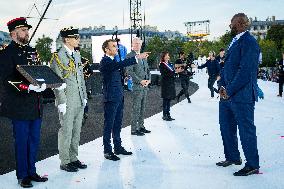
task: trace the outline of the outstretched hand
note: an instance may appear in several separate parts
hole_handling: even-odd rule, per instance
[[[145,52],[141,53],[135,56],[139,59],[146,59],[149,55],[151,52]]]

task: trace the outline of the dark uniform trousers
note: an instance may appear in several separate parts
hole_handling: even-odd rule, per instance
[[[103,137],[104,153],[108,153],[112,152],[111,141],[111,135],[112,133],[114,148],[115,150],[121,148],[121,139],[120,135],[122,122],[123,116],[124,99],[120,100],[122,101],[108,101],[104,102],[104,118],[105,116],[104,124],[105,128],[104,129]]]
[[[224,151],[225,156],[226,160],[232,161],[236,161],[240,159],[240,153],[238,149],[237,127],[238,125],[240,139],[243,150],[246,160],[246,166],[259,169],[259,159],[257,145],[256,128],[254,124],[254,103],[235,103],[230,100],[221,100],[219,103],[219,121],[222,139],[223,139]]]
[[[17,164],[16,173],[18,179],[22,179],[28,176],[30,176],[36,173],[36,168],[35,166],[37,153],[39,145],[40,139],[41,120],[39,117],[39,119],[27,121],[23,120],[12,120],[13,128],[13,132],[15,140],[15,144],[16,164]]]

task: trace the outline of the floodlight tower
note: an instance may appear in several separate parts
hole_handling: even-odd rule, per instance
[[[130,0],[130,20],[131,24],[130,28],[131,40],[132,43],[132,38],[136,33],[136,36],[142,39],[142,21],[143,21],[142,17],[141,4],[141,0]]]
[[[210,30],[209,23],[210,25],[210,20],[202,20],[204,21],[200,21],[188,22],[184,23],[187,28],[187,35],[193,40],[203,40],[204,37],[210,35]]]

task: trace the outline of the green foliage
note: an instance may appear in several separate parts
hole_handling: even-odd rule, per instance
[[[233,38],[233,37],[230,32],[231,31],[227,31],[224,35],[220,37],[220,43],[224,46],[221,48],[228,47]]]
[[[89,60],[90,63],[94,62],[92,60],[92,53],[91,48],[81,48],[80,51],[81,57],[83,57]]]
[[[270,26],[272,27],[268,30],[266,39],[271,40],[275,42],[278,50],[282,50],[280,49],[284,48],[283,44],[284,36],[284,25],[273,25],[275,26]]]
[[[41,62],[47,62],[45,63],[49,62],[52,56],[51,49],[52,44],[53,40],[49,37],[45,37],[45,35],[43,35],[42,38],[38,38],[36,42],[35,48],[36,48],[40,58]]]
[[[147,42],[145,49],[145,51],[151,52],[151,53],[148,58],[148,62],[150,67],[153,68],[157,68],[159,67],[160,57],[161,52],[165,51],[166,42],[165,44],[166,39],[163,39],[159,37],[156,36],[152,38]]]
[[[190,41],[184,42],[179,39],[170,40],[163,38],[155,37],[149,40],[146,46],[145,51],[150,51],[151,53],[148,59],[151,68],[158,68],[160,57],[161,52],[165,51],[169,51],[171,58],[171,62],[175,63],[173,62],[178,58],[177,55],[179,51],[184,51],[187,56],[191,51],[194,55],[195,59],[197,59],[199,55],[204,56],[208,56],[209,51],[215,51],[216,55],[218,55],[220,49],[222,48],[226,49],[229,45],[233,38],[229,31],[228,31],[217,40],[213,41]],[[272,39],[268,40],[268,39],[264,40],[258,39],[258,42],[261,48],[262,54],[262,62],[261,66],[269,66],[267,67],[275,66],[275,60],[281,58],[281,52],[284,52],[284,37],[282,38],[281,43],[281,48],[279,48],[278,41],[274,41],[276,37],[275,36],[273,41]],[[270,36],[272,36],[271,31],[270,32]],[[277,37],[277,40],[281,39]]]
[[[261,49],[262,55],[262,64],[259,66],[264,67],[273,67],[275,66],[275,62],[277,57],[277,54],[280,54],[277,51],[277,46],[275,42],[271,40],[260,40],[259,43]]]

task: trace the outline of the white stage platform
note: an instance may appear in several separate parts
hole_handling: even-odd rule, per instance
[[[89,167],[85,170],[81,170],[76,173],[68,173],[59,169],[60,162],[57,155],[46,159],[37,163],[37,172],[42,175],[48,175],[49,181],[45,183],[33,183],[35,189],[206,189],[249,189],[253,188],[262,189],[277,189],[284,188],[284,157],[284,98],[275,97],[278,92],[278,83],[258,81],[265,94],[265,99],[260,101],[256,104],[255,121],[257,128],[259,154],[260,158],[261,174],[244,177],[234,177],[233,173],[242,168],[244,164],[240,166],[232,166],[225,168],[217,167],[215,163],[224,159],[222,142],[219,129],[218,118],[218,100],[209,100],[210,93],[207,87],[207,77],[204,72],[194,76],[193,81],[199,84],[200,89],[191,97],[192,103],[188,104],[186,99],[172,107],[171,114],[177,120],[170,122],[163,121],[161,112],[145,120],[145,126],[153,132],[144,136],[130,136],[130,127],[123,128],[122,132],[123,146],[134,153],[132,156],[122,156],[120,161],[115,162],[104,159],[103,154],[102,137],[79,147],[79,159],[85,162]],[[6,189],[20,188],[16,180],[15,171],[0,176],[0,189]]]

